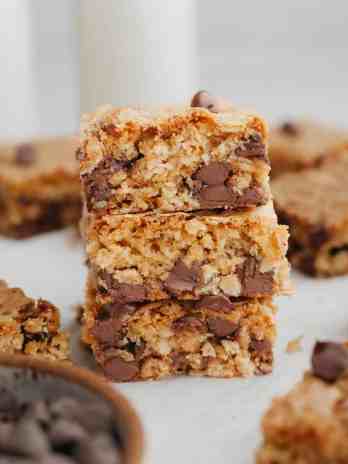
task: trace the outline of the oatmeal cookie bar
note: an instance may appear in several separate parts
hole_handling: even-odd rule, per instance
[[[9,354],[22,353],[32,356],[41,357],[51,360],[68,360],[69,350],[68,336],[60,330],[60,322],[58,309],[50,303],[41,299],[35,300],[26,296],[22,290],[18,288],[9,288],[5,282],[0,280],[0,352],[11,353]]]
[[[33,141],[29,143],[12,143],[0,145],[0,233],[15,238],[25,238],[39,233],[57,229],[68,225],[77,224],[81,214],[81,199],[78,168],[75,158],[75,153],[78,143],[77,138],[69,137],[61,137]]]
[[[232,210],[265,204],[270,199],[269,180],[269,163],[267,151],[267,130],[264,120],[255,114],[237,111],[219,104],[212,98],[203,98],[202,92],[194,97],[191,106],[153,109],[120,108],[104,107],[83,121],[78,155],[84,198],[89,212],[99,215],[115,211],[121,214],[152,211],[165,212],[188,212],[203,209],[228,209]]]
[[[90,275],[83,321],[83,340],[91,346],[97,361],[102,367],[107,377],[115,381],[156,379],[179,374],[224,377],[249,376],[255,374],[266,374],[272,371],[273,351],[276,330],[275,325],[275,309],[270,299],[261,300],[233,299],[220,296],[206,296],[199,300],[164,300],[152,303],[120,303],[118,299],[112,301],[97,292],[95,280]]]
[[[85,221],[85,232],[86,248],[89,266],[97,279],[99,291],[109,297],[120,302],[141,301],[155,301],[172,297],[180,299],[197,299],[206,295],[216,295],[253,298],[285,293],[289,290],[288,285],[288,264],[286,258],[288,232],[286,226],[279,226],[271,204],[252,211],[231,214],[185,213],[159,214],[150,213],[130,215],[111,215],[96,219],[92,216]]]
[[[298,171],[317,166],[324,160],[348,146],[348,131],[339,130],[316,122],[305,120],[295,120],[286,122],[272,129],[270,133],[269,153],[272,167],[272,177],[291,171]]]
[[[257,464],[342,464],[348,462],[348,350],[346,345],[329,342],[318,342],[314,349],[312,360],[312,371],[305,374],[304,379],[298,384],[286,395],[275,399],[262,421],[262,426],[264,441],[257,455]]]
[[[280,221],[290,226],[290,240],[289,257],[292,264],[307,274],[318,276],[331,276],[348,273],[348,154],[342,154],[336,161],[324,163],[320,168],[308,170],[300,173],[291,173],[281,176],[272,183],[272,188],[275,199],[275,205]]]

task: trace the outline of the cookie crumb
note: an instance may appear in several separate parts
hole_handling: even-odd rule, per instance
[[[303,351],[302,340],[303,342],[303,335],[301,335],[289,341],[286,348],[286,353],[291,354]]]

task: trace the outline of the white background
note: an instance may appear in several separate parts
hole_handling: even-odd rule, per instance
[[[346,113],[348,72],[347,48],[348,38],[348,3],[341,0],[293,0],[289,2],[270,0],[266,2],[226,0],[185,0],[196,5],[196,20],[192,25],[197,37],[197,88],[206,88],[229,97],[237,103],[254,107],[271,119],[289,115],[306,114],[341,125],[348,125]],[[15,135],[24,136],[28,134],[67,132],[77,129],[79,124],[79,40],[79,5],[86,6],[95,0],[62,0],[58,2],[43,0],[0,0],[0,135]],[[145,0],[128,0],[133,16],[139,11],[139,18],[145,17],[147,26],[152,25],[151,37],[155,37],[154,31],[158,28],[158,42],[164,41],[166,30],[158,26],[163,20],[163,6],[156,11],[152,5],[152,14],[147,17],[143,16]],[[160,76],[155,57],[148,51],[149,60],[143,62],[146,79],[150,67],[156,80],[166,86],[166,75]],[[180,63],[178,55],[187,53],[184,42],[177,40],[178,47],[172,59]],[[110,57],[110,44],[103,42],[95,53]],[[188,71],[176,65],[175,71],[179,82]],[[102,27],[102,14],[98,19],[98,8],[95,8],[94,22]],[[130,19],[127,41],[135,41]],[[115,0],[102,0],[104,16],[106,5],[115,5]],[[171,0],[150,0],[154,6],[157,1],[162,5]],[[142,99],[146,102],[149,97],[144,87]],[[183,30],[169,30],[180,37]],[[111,103],[122,104],[122,101],[113,101],[110,94]],[[173,95],[168,88],[168,96],[172,101]],[[100,103],[105,103],[106,96],[102,95]],[[124,42],[118,45],[122,51],[125,47]],[[138,66],[139,82],[143,82]],[[121,89],[128,95],[129,89]]]
[[[223,0],[198,0],[196,18],[197,36],[197,88],[204,88],[229,97],[237,103],[255,107],[271,120],[286,115],[309,114],[321,119],[347,126],[347,94],[348,70],[347,47],[348,5],[343,0],[295,0],[288,2],[270,0],[266,2]],[[252,463],[254,450],[260,440],[259,425],[261,415],[275,393],[287,391],[308,365],[310,347],[316,337],[346,336],[348,328],[347,313],[347,277],[323,281],[296,276],[297,292],[296,297],[280,300],[279,335],[275,373],[271,376],[244,381],[235,380],[179,379],[155,383],[126,384],[119,387],[134,403],[145,425],[148,443],[147,464],[209,464]],[[39,133],[61,133],[77,130],[79,115],[79,2],[75,0],[0,0],[0,136],[16,135],[22,137]],[[84,276],[81,249],[69,247],[65,232],[22,242],[0,241],[0,275],[14,285],[20,285],[33,296],[50,299],[63,309],[65,325],[72,319],[71,305],[82,301]],[[304,353],[289,355],[284,353],[287,341],[304,333]],[[154,30],[159,19],[154,15],[151,20]],[[128,0],[133,4],[147,0]]]

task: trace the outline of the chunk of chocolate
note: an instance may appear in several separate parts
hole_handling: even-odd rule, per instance
[[[299,127],[294,123],[290,121],[285,121],[281,126],[280,128],[281,132],[282,132],[287,135],[293,137],[298,135],[299,133]]]
[[[126,303],[141,302],[145,300],[147,292],[146,293],[146,288],[142,285],[137,284],[115,283],[111,292],[110,293],[114,301],[121,303]]]
[[[83,427],[83,426],[75,422],[65,419],[59,419],[50,426],[48,435],[50,443],[54,450],[58,452],[62,452],[68,454],[74,450],[87,436],[86,432]]]
[[[183,330],[187,329],[196,330],[200,331],[205,330],[205,326],[203,322],[195,317],[191,316],[183,316],[173,322],[172,326],[174,330]]]
[[[94,326],[91,332],[94,337],[95,337],[97,341],[105,345],[109,345],[111,346],[117,344],[120,338],[120,331],[122,327],[122,321],[119,319],[112,318],[114,319],[110,319],[102,321],[97,321]]]
[[[250,342],[250,349],[260,354],[263,353],[270,353],[272,350],[272,344],[269,340],[265,339],[261,340],[253,339]]]
[[[193,176],[193,178],[198,180],[202,182],[207,185],[218,185],[223,184],[227,180],[229,175],[231,171],[231,168],[229,164],[224,162],[212,162],[209,164],[204,166],[197,171]]]
[[[211,317],[209,318],[208,319],[208,325],[209,329],[212,333],[218,337],[225,337],[233,335],[238,329],[239,325],[231,321],[225,319],[219,318]]]
[[[129,362],[125,361],[121,358],[115,357],[110,359],[105,362],[103,367],[105,373],[107,377],[114,381],[129,381],[136,377],[138,373],[139,369],[138,365],[134,362]]]
[[[34,147],[30,144],[20,144],[16,149],[15,158],[15,162],[17,165],[24,166],[24,167],[32,165],[35,161],[36,156]]]
[[[194,95],[191,101],[191,107],[198,107],[205,108],[214,113],[224,112],[228,111],[232,109],[231,104],[226,100],[221,97],[215,96],[210,95],[207,91],[201,90]]]
[[[327,382],[334,382],[341,377],[341,376],[348,368],[348,350],[346,346],[340,343],[328,342],[317,342],[314,347],[312,358],[312,371],[314,375]]]
[[[85,186],[87,205],[88,210],[90,210],[94,207],[98,207],[100,202],[107,201],[112,191],[112,187],[108,180],[112,174],[114,174],[119,171],[126,168],[127,164],[114,159],[112,155],[109,155],[99,162],[92,172],[83,175],[82,180]],[[105,205],[101,203],[101,207]]]
[[[228,312],[232,311],[235,307],[235,306],[227,297],[221,296],[206,296],[202,298],[195,304],[195,308],[198,310],[203,309],[208,309],[217,311]]]
[[[199,270],[198,265],[193,265],[192,268],[188,268],[182,260],[178,260],[175,265],[172,269],[165,283],[165,287],[172,293],[175,295],[179,295],[183,292],[190,292],[194,290],[198,283],[200,274]]]
[[[237,270],[237,273],[240,279],[241,285],[241,296],[250,297],[255,297],[268,295],[272,295],[274,286],[273,273],[272,271],[261,273],[259,268],[259,264],[255,258],[249,257],[244,262]]]
[[[246,158],[251,159],[260,159],[269,162],[268,155],[267,157],[266,147],[262,140],[260,135],[256,133],[250,136],[243,144],[243,145],[236,148],[235,153],[237,156]]]

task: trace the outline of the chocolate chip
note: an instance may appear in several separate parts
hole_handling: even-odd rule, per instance
[[[122,162],[115,159],[112,155],[108,155],[101,161],[97,165],[92,172],[83,175],[82,180],[85,186],[87,205],[88,210],[90,210],[94,207],[99,207],[98,203],[107,201],[109,198],[112,191],[112,187],[109,183],[108,180],[112,175],[121,170],[126,169],[128,162]]]
[[[46,455],[49,451],[49,443],[45,433],[34,419],[22,418],[17,424],[14,432],[8,445],[12,452],[25,456],[36,458],[39,458]]]
[[[106,439],[102,441],[99,437],[91,437],[93,438],[84,441],[80,446],[77,455],[76,455],[78,463],[83,464],[119,464],[120,462],[118,454],[116,450]]]
[[[197,171],[193,176],[194,179],[197,179],[207,185],[213,185],[211,186],[217,185],[224,184],[228,177],[231,171],[231,168],[229,164],[224,162],[212,162],[204,166]]]
[[[293,122],[287,121],[282,124],[280,128],[281,132],[282,132],[287,135],[292,136],[297,136],[299,133],[299,128]]]
[[[343,344],[331,342],[317,342],[314,347],[312,358],[312,371],[314,375],[327,382],[335,382],[348,368],[348,349]]]
[[[313,228],[310,232],[309,237],[310,246],[314,248],[318,248],[323,244],[328,241],[329,237],[330,239],[330,234],[328,230],[324,227],[315,227],[317,228]]]
[[[78,446],[79,443],[83,441],[86,436],[86,433],[83,427],[77,423],[64,419],[59,419],[51,425],[48,435],[51,445],[54,451],[63,453],[68,455],[73,454],[74,449]]]
[[[116,345],[120,338],[120,331],[122,327],[122,320],[113,318],[115,319],[101,321],[97,321],[92,329],[92,334],[96,339],[99,342],[106,345]]]
[[[172,364],[175,370],[178,371],[184,372],[187,368],[189,363],[188,362],[186,358],[186,354],[184,353],[179,352],[175,352],[170,355],[172,360]]]
[[[127,314],[131,314],[136,311],[137,308],[135,304],[113,303],[108,303],[101,306],[96,317],[97,320],[105,320],[113,318],[120,318]]]
[[[243,145],[236,148],[235,153],[237,156],[246,158],[251,159],[260,159],[269,162],[268,155],[267,157],[266,147],[262,140],[261,136],[257,133],[250,136],[243,144]]]
[[[200,320],[195,317],[191,316],[184,316],[172,322],[172,328],[175,330],[183,330],[187,329],[196,330],[200,331],[205,330],[205,324]]]
[[[29,144],[20,144],[16,149],[15,158],[15,162],[17,165],[24,166],[28,166],[32,165],[35,161],[36,154],[33,145]]]
[[[105,373],[107,377],[114,381],[128,381],[133,379],[137,376],[139,369],[138,365],[134,362],[126,362],[121,358],[115,357],[106,361],[103,367]]]
[[[225,319],[210,317],[207,322],[208,322],[208,326],[210,331],[219,337],[226,337],[232,335],[238,330],[239,326],[235,323],[231,321]]]
[[[50,411],[53,417],[57,419],[59,418],[72,419],[76,417],[82,405],[74,398],[62,396],[62,397],[56,399],[50,406]]]
[[[251,339],[250,344],[250,349],[260,354],[261,353],[271,353],[272,351],[272,344],[269,340],[265,339],[261,340],[253,339]]]
[[[196,93],[193,97],[191,101],[191,107],[198,107],[205,108],[214,113],[224,112],[228,111],[232,109],[230,103],[224,99],[220,97],[210,95],[207,91],[203,90]]]
[[[10,420],[16,418],[20,410],[20,405],[18,400],[15,394],[6,388],[1,388],[0,393],[0,420],[6,420],[6,419]]]
[[[111,292],[110,293],[113,299],[119,303],[126,303],[141,302],[145,300],[147,293],[146,288],[142,285],[137,284],[115,283]]]
[[[164,285],[169,291],[175,295],[179,295],[183,292],[192,292],[198,284],[200,272],[198,267],[195,263],[190,270],[183,261],[179,259],[174,266],[170,272],[166,281]]]
[[[195,304],[195,309],[199,310],[202,309],[208,309],[217,311],[228,312],[232,311],[235,307],[235,306],[227,297],[221,296],[205,296]]]
[[[108,407],[103,403],[97,402],[94,402],[84,405],[83,410],[81,407],[76,418],[81,425],[88,431],[88,433],[93,435],[97,433],[106,432],[110,430],[113,425],[113,421],[112,414]]]
[[[41,425],[45,426],[49,423],[50,419],[50,412],[48,406],[45,401],[39,400],[31,402],[26,406],[25,411],[24,417],[31,418],[35,420],[41,424]]]
[[[242,266],[237,269],[237,273],[239,277],[241,284],[241,296],[250,297],[257,297],[261,296],[270,295],[273,293],[274,283],[274,279],[272,270],[261,274],[259,267],[260,266],[257,260],[252,257],[248,257],[244,262]]]

